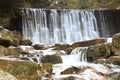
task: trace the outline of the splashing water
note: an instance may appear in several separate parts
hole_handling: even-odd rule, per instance
[[[63,63],[71,63],[72,64],[76,62],[87,62],[86,54],[88,49],[88,47],[80,47],[73,49],[70,55],[62,55],[61,58],[62,56]]]

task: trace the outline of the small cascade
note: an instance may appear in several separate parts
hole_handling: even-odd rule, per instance
[[[79,47],[74,49],[73,49],[70,55],[63,55],[61,56],[63,61],[63,63],[68,63],[81,62],[87,62],[86,54],[88,49],[88,47]]]
[[[45,9],[41,9],[25,8],[26,9],[22,9],[22,11],[25,15],[28,18],[23,18],[22,21],[22,26],[23,38],[26,39],[30,39],[33,43],[34,44],[42,43],[46,44],[57,43],[68,43],[80,41],[92,39],[98,38],[99,37],[99,33],[97,25],[96,16],[95,18],[94,11],[92,10],[73,10],[71,9],[67,10],[65,9],[61,10],[51,9],[49,10]]]
[[[72,50],[71,55],[75,55],[75,56],[74,60],[77,61],[83,62],[87,62],[86,54],[87,52],[88,47],[77,47],[79,48],[74,48],[76,49]]]

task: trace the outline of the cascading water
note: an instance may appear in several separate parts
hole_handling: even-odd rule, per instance
[[[43,9],[39,9],[25,8],[27,9],[22,9],[22,11],[25,15],[28,18],[23,18],[22,20],[23,34],[23,38],[26,39],[30,39],[33,43],[34,44],[42,43],[46,44],[57,43],[67,43],[81,41],[85,40],[94,39],[99,37],[99,33],[98,31],[96,18],[94,14],[94,11],[80,10],[57,10],[53,9],[49,10]]]
[[[110,26],[106,20],[106,18],[104,14],[103,11],[100,10],[100,11],[98,11],[98,14],[99,14],[99,27],[100,27],[100,36],[103,36],[104,35],[104,37],[109,37],[111,35],[109,34],[109,27],[108,26]],[[104,17],[104,18],[103,17]],[[105,35],[104,34],[105,34]]]
[[[62,58],[63,63],[69,63],[82,62],[87,62],[86,54],[87,52],[88,47],[78,47],[74,49],[73,49],[70,55],[63,55],[61,56]]]

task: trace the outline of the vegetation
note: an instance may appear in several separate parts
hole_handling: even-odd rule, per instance
[[[41,8],[55,8],[59,9],[64,8],[69,8],[84,9],[91,9],[106,8],[112,9],[115,8],[120,7],[120,0],[7,0],[3,1],[5,0],[0,0],[0,18],[1,16],[4,17],[15,17],[15,13],[19,12],[18,11],[18,8],[25,7]]]
[[[101,9],[106,8],[111,9],[120,8],[120,0],[0,0],[0,25],[4,24],[5,26],[10,24],[9,23],[9,22],[11,18],[16,18],[18,16],[23,16],[20,10],[20,8],[25,7],[30,8],[28,7],[37,8],[50,8],[61,9],[65,9],[63,8],[68,9],[99,9],[103,8]]]
[[[55,8],[59,9],[64,8],[70,8],[85,9],[91,9],[106,8],[111,8],[109,9],[114,8],[120,7],[120,0],[7,0],[3,1],[5,0],[0,0],[0,16],[5,17],[10,17],[8,16],[12,17],[11,16],[13,17],[15,12],[16,13],[17,13],[17,9],[21,7],[26,7],[41,8]],[[3,13],[5,14],[2,14]]]

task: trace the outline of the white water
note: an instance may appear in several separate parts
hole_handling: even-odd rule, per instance
[[[26,39],[30,39],[33,43],[34,44],[42,43],[46,44],[55,43],[68,43],[80,41],[92,39],[98,38],[99,36],[98,28],[97,27],[97,22],[94,13],[94,11],[80,10],[57,10],[53,9],[49,10],[43,9],[39,9],[25,8],[27,9],[22,9],[22,12],[30,19],[23,18],[22,21],[23,38]]]
[[[73,49],[70,55],[61,55],[61,56],[63,63],[68,64],[74,64],[76,62],[87,62],[87,60],[86,56],[87,50],[89,48],[85,47],[79,47],[74,49]]]

